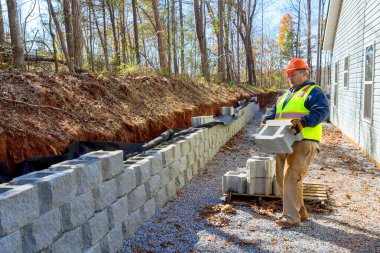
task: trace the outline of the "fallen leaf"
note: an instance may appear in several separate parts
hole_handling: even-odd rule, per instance
[[[180,230],[183,231],[184,230],[184,226],[178,223],[176,223],[172,224]]]
[[[257,229],[253,226],[250,226],[248,229],[250,230],[248,231],[255,232],[256,230]]]
[[[174,243],[170,241],[165,241],[167,242],[163,242],[159,245],[163,247],[168,247],[176,244],[174,244]]]
[[[236,210],[233,205],[229,204],[227,204],[222,207],[221,208],[221,212],[223,213],[227,213],[231,214],[236,213]]]
[[[352,196],[350,194],[346,194],[346,198],[351,199]]]
[[[271,244],[276,244],[277,243],[277,239],[273,238],[271,240]]]
[[[212,235],[210,236],[209,236],[207,240],[213,242],[217,241],[216,240],[216,235]]]
[[[177,190],[177,195],[181,197],[185,196],[184,195],[184,191],[182,190]]]

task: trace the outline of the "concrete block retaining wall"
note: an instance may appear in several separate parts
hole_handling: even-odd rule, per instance
[[[97,151],[83,155],[77,159],[63,162],[52,166],[48,169],[32,173],[16,178],[9,183],[0,185],[0,253],[39,252],[116,252],[123,244],[124,240],[128,239],[168,201],[176,195],[177,190],[181,188],[202,170],[206,162],[210,160],[226,142],[240,130],[254,115],[258,109],[258,105],[252,103],[238,112],[239,118],[230,125],[217,125],[211,128],[205,128],[169,143],[158,146],[142,154],[123,161],[122,151]]]

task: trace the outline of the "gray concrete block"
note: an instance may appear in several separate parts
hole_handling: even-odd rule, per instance
[[[177,190],[183,188],[185,185],[185,174],[186,173],[182,172],[176,177],[175,182],[175,183]]]
[[[176,194],[176,189],[177,191],[175,180],[173,180],[166,186],[167,190],[167,194],[169,199],[173,198]]]
[[[188,183],[193,177],[193,172],[192,167],[189,167],[185,172],[185,182]]]
[[[164,206],[168,200],[168,197],[166,188],[162,188],[164,189],[161,189],[155,197],[155,202],[156,208],[160,208]]]
[[[85,253],[102,253],[101,247],[100,243],[98,243],[96,244],[90,248],[85,251]]]
[[[144,184],[146,184],[146,188],[147,198],[151,198],[155,196],[159,190],[160,188],[160,182],[161,180],[159,175],[156,175],[152,177]]]
[[[274,177],[275,171],[275,159],[272,157],[265,157],[253,156],[248,159],[246,163],[246,167],[248,171],[248,177],[253,178],[258,177],[269,178]]]
[[[102,212],[97,213],[89,220],[81,226],[82,232],[83,243],[84,249],[87,249],[99,242],[108,231],[108,223],[107,210],[103,210]]]
[[[247,189],[247,174],[245,173],[240,173],[238,176],[238,193],[246,193]]]
[[[189,164],[187,160],[187,156],[183,156],[179,159],[180,163],[180,172],[182,172],[186,170]]]
[[[291,124],[290,120],[268,120],[263,128],[259,132],[259,133],[254,135],[254,141],[258,147],[262,152],[271,153],[293,153],[292,144],[296,141],[303,140],[302,134],[300,133],[296,135],[289,131],[289,127]]]
[[[107,208],[108,220],[109,228],[111,228],[115,226],[125,220],[128,215],[128,198],[129,197],[125,196],[121,198],[117,200],[117,201]]]
[[[226,116],[230,116],[230,117],[234,115],[234,108],[232,107],[221,107],[221,115]]]
[[[146,152],[145,152],[144,156],[151,161],[151,168],[150,173],[151,175],[155,175],[159,173],[163,167],[163,157],[162,153],[158,152],[156,151],[158,150],[150,150]]]
[[[61,234],[61,229],[60,214],[59,209],[56,209],[43,215],[31,223],[28,224],[20,229],[22,238],[24,252],[39,252],[46,248],[54,242]]]
[[[194,150],[190,151],[187,155],[186,154],[187,160],[190,166],[194,164],[195,162],[195,151]]]
[[[107,236],[108,237],[109,251],[110,252],[116,252],[122,247],[124,242],[124,238],[122,228],[122,223],[118,223],[120,224],[116,224],[109,232]]]
[[[75,174],[77,189],[77,195],[80,195],[91,190],[96,187],[102,183],[102,176],[100,160],[92,159],[94,160],[85,160],[73,159],[75,160],[70,160],[60,163],[53,165],[49,168],[52,171],[61,171],[69,169],[73,169]]]
[[[164,167],[168,165],[174,161],[174,147],[169,145],[169,146],[164,147],[156,151],[162,155],[162,159],[163,165]]]
[[[132,191],[135,187],[136,189],[136,180],[135,173],[134,169],[127,165],[124,165],[124,172],[121,174],[115,177],[116,184],[117,190],[117,197],[121,197]]]
[[[16,230],[16,231],[6,236],[2,237],[0,237],[0,251],[3,253],[18,253],[22,252],[22,244],[21,235],[19,230]]]
[[[150,174],[151,166],[150,162],[148,159],[144,159],[142,160],[137,162],[133,164],[129,165],[130,169],[133,169],[135,173],[136,183],[137,186],[143,184],[150,178]]]
[[[247,172],[245,171],[229,171],[223,175],[222,182],[222,188],[224,193],[233,192],[239,193],[243,193],[246,191],[247,177]]]
[[[165,167],[166,168],[163,168],[159,174],[160,178],[160,188],[166,187],[166,186],[171,180],[170,172],[169,168]]]
[[[128,201],[129,211],[133,212],[141,207],[146,202],[147,198],[145,187],[144,185],[141,185],[128,194]]]
[[[192,168],[192,172],[193,176],[197,176],[199,173],[199,163],[197,161],[190,167]]]
[[[201,116],[197,117],[192,117],[191,122],[192,127],[198,127],[204,124],[206,124],[212,122],[213,122],[213,116]]]
[[[146,222],[155,214],[156,208],[155,204],[155,200],[156,199],[152,198],[145,203],[142,209],[143,217],[143,221]]]
[[[71,230],[78,226],[82,224],[90,218],[92,217],[95,211],[95,202],[92,194],[93,193],[89,192],[79,196],[69,202],[64,204],[60,207],[60,211],[62,219],[62,227],[64,231]]]
[[[272,195],[273,187],[273,178],[249,178],[248,176],[247,181],[248,194],[255,195],[263,195],[267,196]]]
[[[143,224],[143,219],[140,208],[129,215],[125,221],[123,223],[126,229],[126,235],[124,239],[127,239],[132,237]]]
[[[49,246],[47,250],[45,251],[48,253],[65,253],[69,252],[76,253],[82,252],[83,245],[82,241],[81,228],[79,227],[74,230],[72,230],[63,234],[59,239]]]
[[[181,164],[179,160],[177,160],[175,161],[169,165],[170,175],[170,176],[172,179],[177,177],[181,171]]]
[[[185,139],[186,140],[181,140],[177,141],[177,143],[176,144],[180,146],[180,151],[182,156],[183,156],[190,152],[190,141]]]
[[[0,236],[4,236],[21,227],[31,222],[39,216],[40,211],[38,201],[38,196],[37,187],[30,185],[21,185],[21,186],[5,184],[0,184]]]
[[[111,179],[117,175],[121,174],[123,171],[123,152],[122,150],[112,151],[105,151],[99,150],[101,151],[96,151],[88,153],[78,158],[81,160],[91,160],[96,159],[100,160],[101,168],[102,172],[103,180],[104,181]]]
[[[107,253],[110,252],[110,247],[108,235],[107,235],[103,237],[99,242],[101,248],[101,252],[103,253]]]
[[[113,179],[108,181],[103,182],[103,184],[96,188],[92,190],[92,192],[95,202],[95,211],[103,210],[103,209],[107,207],[115,201],[117,197],[117,192],[116,181],[117,180]]]

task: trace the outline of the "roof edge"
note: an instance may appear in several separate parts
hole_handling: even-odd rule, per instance
[[[336,29],[339,16],[340,8],[341,4],[341,0],[330,0],[329,6],[328,9],[328,14],[326,26],[325,35],[323,46],[323,49],[331,51],[333,47],[333,43],[334,43]]]

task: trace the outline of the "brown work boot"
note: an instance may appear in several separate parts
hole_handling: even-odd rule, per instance
[[[300,223],[293,223],[289,222],[284,218],[282,218],[277,220],[276,219],[275,223],[283,228],[288,228],[293,227],[298,225]]]

